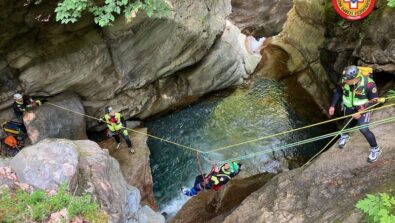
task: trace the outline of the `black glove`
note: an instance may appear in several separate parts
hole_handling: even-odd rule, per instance
[[[102,124],[106,122],[101,118],[97,121],[98,124]]]

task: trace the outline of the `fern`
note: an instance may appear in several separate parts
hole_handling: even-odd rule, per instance
[[[364,199],[357,201],[356,207],[365,213],[368,222],[377,223],[395,223],[395,197],[391,197],[391,196],[385,193],[381,193],[377,196],[369,194]]]

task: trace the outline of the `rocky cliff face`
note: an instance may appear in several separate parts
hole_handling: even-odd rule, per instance
[[[325,57],[322,58],[323,62],[327,63],[330,68],[340,74],[345,65],[351,64],[366,65],[373,67],[376,72],[383,72],[395,74],[395,23],[394,19],[395,15],[395,10],[386,6],[386,1],[378,1],[376,7],[368,17],[362,21],[353,23],[342,20],[331,11],[328,12],[327,21],[329,25],[327,28],[328,39],[325,48]]]
[[[260,0],[231,0],[232,8],[232,12],[229,18],[233,23],[243,31],[243,33],[248,34],[255,36],[261,36],[268,37],[276,35],[281,32],[283,25],[286,21],[287,17],[287,12],[291,9],[293,4],[292,0],[274,0],[270,1]]]
[[[314,223],[319,222],[342,222],[355,223],[363,221],[363,216],[355,207],[356,202],[368,193],[387,192],[393,192],[395,178],[394,174],[395,168],[393,164],[395,157],[395,147],[393,143],[393,134],[395,126],[391,123],[386,125],[381,125],[372,129],[382,149],[382,155],[376,163],[368,164],[367,159],[370,148],[364,137],[358,132],[352,133],[347,147],[342,151],[335,145],[316,159],[312,164],[304,168],[299,168],[286,172],[280,173],[246,198],[242,197],[242,193],[234,191],[234,186],[239,186],[237,179],[227,187],[218,192],[211,191],[202,193],[188,201],[176,216],[173,222],[224,222],[228,223],[253,222],[303,223],[308,222]],[[388,108],[373,114],[373,121],[392,117],[395,113],[395,108]],[[259,175],[240,181],[245,183],[252,179],[259,179]],[[233,202],[238,198],[242,200],[241,204]],[[243,189],[244,193],[249,189]],[[234,193],[226,193],[232,191]]]
[[[344,151],[340,151],[336,144],[307,167],[295,169],[278,175],[266,184],[243,200],[237,208],[230,207],[224,212],[215,213],[217,203],[213,202],[213,198],[224,195],[223,191],[206,193],[193,198],[184,206],[174,219],[175,222],[187,221],[187,216],[191,216],[198,222],[228,222],[363,222],[363,216],[355,207],[356,202],[368,193],[393,192],[395,179],[393,173],[394,169],[395,149],[392,138],[393,123],[372,129],[383,151],[381,158],[375,164],[368,164],[366,160],[369,153],[369,146],[363,136],[358,132],[352,134],[352,139]],[[337,81],[342,70],[346,65],[353,64],[374,66],[375,72],[393,73],[393,22],[394,10],[386,7],[383,1],[378,1],[376,8],[368,19],[363,22],[341,22],[332,8],[331,1],[293,0],[294,4],[280,34],[269,39],[263,51],[263,57],[258,73],[267,77],[298,83],[307,90],[317,104],[324,110],[328,105],[332,87]],[[395,109],[391,108],[380,112],[375,112],[373,116],[375,121],[395,115]],[[225,199],[232,199],[233,195],[227,195]]]
[[[324,110],[326,110],[331,96],[330,93],[331,83],[320,61],[320,49],[324,46],[325,40],[325,9],[326,3],[323,1],[293,0],[294,5],[287,15],[287,20],[284,25],[282,31],[277,35],[269,39],[267,45],[262,51],[263,57],[258,73],[269,78],[282,79],[292,76],[296,76],[297,81],[312,97],[315,102]],[[314,103],[312,100],[310,103]]]
[[[129,136],[133,144],[133,148],[135,149],[135,154],[130,154],[127,147],[126,143],[122,140],[121,146],[119,150],[116,149],[116,144],[114,139],[110,139],[100,142],[99,144],[101,148],[104,148],[109,150],[111,156],[115,158],[119,162],[122,173],[127,183],[139,189],[141,196],[141,203],[145,205],[149,205],[152,209],[157,210],[157,206],[153,192],[153,181],[151,172],[150,161],[150,151],[147,145],[147,136],[143,134],[147,133],[147,129],[134,129],[142,134],[141,134],[134,132],[129,132]]]
[[[393,31],[395,26],[393,18],[395,11],[387,6],[385,1],[378,1],[375,9],[367,19],[357,22],[349,22],[342,19],[333,9],[331,1],[321,1],[293,0],[293,7],[289,12],[285,23],[281,32],[267,41],[266,47],[262,50],[263,58],[258,73],[267,77],[277,79],[285,79],[292,75],[302,87],[306,89],[316,103],[325,111],[329,103],[332,88],[338,81],[341,73],[345,66],[353,64],[373,66],[375,72],[395,73],[394,68],[394,47],[393,40],[395,35]]]
[[[23,2],[1,1],[1,9],[0,76],[1,89],[0,94],[0,110],[8,109],[12,101],[12,94],[17,90],[33,95],[51,96],[66,91],[73,91],[81,97],[87,114],[95,116],[103,110],[104,106],[109,105],[122,112],[127,119],[134,116],[142,118],[165,110],[172,106],[181,105],[206,93],[240,83],[252,73],[260,58],[254,59],[251,63],[248,54],[239,54],[244,45],[239,43],[240,32],[230,32],[234,37],[221,36],[226,26],[225,18],[231,11],[230,0],[210,1],[170,1],[173,9],[170,18],[147,18],[143,16],[136,18],[129,24],[120,17],[112,27],[104,29],[98,29],[87,19],[73,25],[63,25],[53,22],[53,4],[41,4],[37,6],[24,6]],[[90,121],[88,127],[92,127],[95,123]]]
[[[15,188],[17,186],[26,189],[33,187],[49,191],[57,190],[60,184],[67,183],[70,187],[70,191],[75,191],[79,194],[84,194],[88,193],[98,200],[101,207],[110,217],[110,222],[117,222],[121,223],[130,222],[164,222],[164,217],[147,206],[140,205],[141,196],[139,190],[135,187],[131,186],[127,183],[122,175],[119,164],[116,160],[109,155],[108,150],[102,150],[96,143],[87,140],[77,141],[54,139],[46,139],[32,146],[25,148],[9,162],[0,162],[0,181],[3,187]]]

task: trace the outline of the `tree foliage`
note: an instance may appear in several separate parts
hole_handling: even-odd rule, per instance
[[[395,223],[395,197],[391,197],[391,196],[385,193],[381,193],[377,196],[369,194],[363,199],[358,201],[356,207],[361,210],[365,213],[367,222],[378,223]]]
[[[395,0],[388,0],[387,5],[390,7],[395,8]]]
[[[92,14],[94,17],[94,22],[100,26],[103,27],[110,25],[114,21],[116,16],[122,14],[129,20],[134,17],[139,13],[143,12],[150,17],[154,15],[163,16],[167,16],[170,11],[169,5],[163,0],[93,0],[63,0],[58,3],[55,10],[56,16],[56,20],[63,24],[74,23],[78,21],[83,16],[88,13]],[[36,0],[35,4],[40,4],[42,0]]]

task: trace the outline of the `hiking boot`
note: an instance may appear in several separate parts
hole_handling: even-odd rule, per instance
[[[121,143],[118,143],[116,147],[117,150],[120,149]]]
[[[346,145],[350,138],[348,134],[342,134],[339,141],[338,147],[341,149],[345,148]]]
[[[134,154],[135,152],[135,150],[131,147],[129,147],[129,150],[131,154]]]
[[[377,161],[377,160],[379,157],[381,153],[380,147],[374,147],[370,149],[370,153],[368,157],[368,162],[371,163]]]

